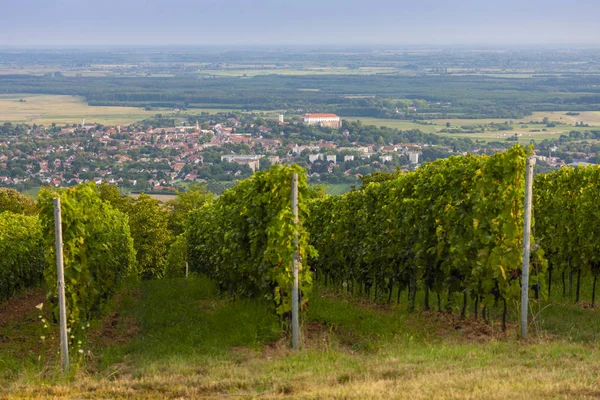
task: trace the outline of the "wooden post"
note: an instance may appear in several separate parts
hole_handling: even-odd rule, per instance
[[[64,278],[63,252],[61,210],[60,198],[54,198],[54,211],[55,233],[55,244],[57,271],[57,280],[58,292],[59,310],[60,336],[62,363],[63,371],[68,371],[69,367],[69,356],[67,331],[66,312],[65,287]]]
[[[189,273],[189,264],[186,260],[186,263],[185,276],[187,280]]]
[[[292,345],[293,349],[298,349],[299,345],[299,265],[298,242],[298,234],[296,226],[295,231],[294,244],[295,250],[293,258],[293,276],[292,299]],[[292,208],[294,216],[294,224],[297,225],[299,221],[298,216],[298,176],[295,172],[292,176]]]
[[[536,159],[528,156],[526,166],[525,193],[524,216],[523,248],[522,269],[521,298],[521,314],[520,318],[521,330],[521,336],[523,339],[527,338],[528,324],[529,269],[530,247],[531,219],[532,211],[533,170]]]

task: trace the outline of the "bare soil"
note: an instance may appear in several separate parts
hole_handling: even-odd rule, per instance
[[[11,298],[5,302],[0,303],[0,327],[4,327],[13,322],[25,320],[28,314],[32,313],[35,309],[36,305],[45,302],[45,294],[43,289],[39,288],[35,289],[31,289]]]

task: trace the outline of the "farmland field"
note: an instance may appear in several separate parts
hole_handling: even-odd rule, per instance
[[[446,136],[470,138],[474,140],[492,141],[503,140],[517,133],[519,143],[525,144],[533,140],[539,141],[545,139],[557,138],[562,134],[567,134],[572,130],[581,131],[592,129],[600,129],[600,112],[591,111],[581,112],[576,116],[570,116],[563,112],[536,112],[532,115],[521,119],[510,120],[506,119],[437,119],[424,121],[428,125],[402,120],[364,117],[366,118],[343,118],[354,121],[359,120],[366,125],[384,126],[402,130],[417,129],[427,133],[435,133]],[[445,133],[440,131],[446,128],[446,123],[450,123],[451,128],[474,127],[481,125],[487,125],[485,132],[469,133]],[[488,124],[502,124],[507,122],[514,128],[506,131],[501,131],[493,128]],[[548,127],[544,124],[531,124],[530,121],[541,122],[546,117],[550,120],[561,123],[554,127]],[[589,125],[588,127],[577,127],[574,123],[582,123]]]
[[[61,124],[81,123],[82,119],[86,119],[86,123],[115,124],[127,124],[151,117],[158,113],[178,115],[185,115],[185,113],[172,110],[159,110],[155,109],[148,111],[142,108],[114,106],[89,106],[82,98],[74,96],[58,95],[23,94],[21,95],[0,95],[0,122],[27,123],[43,124],[48,125],[52,123]],[[206,111],[210,112],[231,111],[220,109],[190,109],[185,112],[194,113]],[[26,101],[20,103],[20,98]]]
[[[383,74],[407,74],[406,72],[392,67],[363,67],[355,69],[351,69],[346,67],[318,67],[296,68],[246,68],[241,67],[237,68],[226,68],[215,70],[211,70],[207,69],[198,71],[200,75],[207,75],[225,77],[250,77],[262,75],[275,75],[298,76],[329,75],[360,75]]]
[[[441,129],[442,129],[442,126],[437,124],[431,125],[427,125],[415,123],[410,121],[393,119],[378,118],[366,117],[344,117],[343,120],[354,121],[361,121],[363,125],[374,125],[378,127],[384,126],[395,129],[403,130],[407,130],[418,129],[426,133],[435,133]]]

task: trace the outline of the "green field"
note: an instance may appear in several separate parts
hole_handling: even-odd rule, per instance
[[[484,141],[502,141],[516,133],[518,134],[518,142],[524,144],[528,143],[532,140],[540,141],[546,139],[558,138],[562,134],[568,134],[571,130],[583,131],[593,129],[600,129],[600,112],[582,112],[577,116],[569,116],[564,112],[536,112],[531,116],[518,120],[513,120],[501,119],[437,119],[425,121],[431,125],[426,125],[403,120],[364,117],[366,118],[344,118],[351,121],[359,120],[365,125],[383,126],[403,130],[417,129],[426,133],[434,133],[451,137],[461,137]],[[488,125],[492,123],[501,124],[508,121],[514,129],[506,131],[495,130],[488,126],[485,132],[473,133],[445,133],[440,131],[446,128],[446,123],[450,123],[451,127],[457,128],[462,126],[473,127],[480,125]],[[531,121],[541,121],[544,117],[548,117],[550,121],[555,121],[564,124],[549,128],[542,124],[527,124]],[[576,127],[575,122],[582,122],[589,125],[589,127]]]
[[[494,310],[490,325],[469,316],[463,321],[458,315],[431,311],[407,313],[403,296],[400,305],[377,304],[337,292],[315,289],[308,309],[303,315],[303,350],[291,351],[278,319],[258,302],[241,299],[234,301],[218,295],[214,284],[204,279],[151,281],[124,289],[106,313],[106,317],[92,326],[91,340],[83,345],[85,356],[67,377],[60,377],[56,353],[57,344],[54,330],[42,346],[39,336],[42,329],[34,306],[45,298],[42,290],[33,290],[0,306],[0,398],[158,398],[373,399],[417,399],[598,398],[600,394],[600,309],[587,309],[561,297],[552,298],[558,305],[534,304],[534,312],[541,311],[531,328],[532,338],[524,342],[516,338],[517,325],[511,323],[506,334],[499,329],[499,310]],[[516,318],[515,310],[511,307],[511,322]]]
[[[441,129],[442,129],[442,126],[437,124],[431,125],[427,125],[415,123],[410,121],[393,119],[378,118],[366,117],[348,117],[342,119],[352,121],[360,121],[364,125],[374,125],[378,127],[384,126],[395,129],[404,130],[410,130],[417,129],[423,132],[428,133],[435,133]]]

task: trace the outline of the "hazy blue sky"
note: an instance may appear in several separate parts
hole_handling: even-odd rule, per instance
[[[600,45],[600,0],[410,0],[209,0],[0,0],[0,45],[160,44],[405,44],[567,44],[571,43]]]

